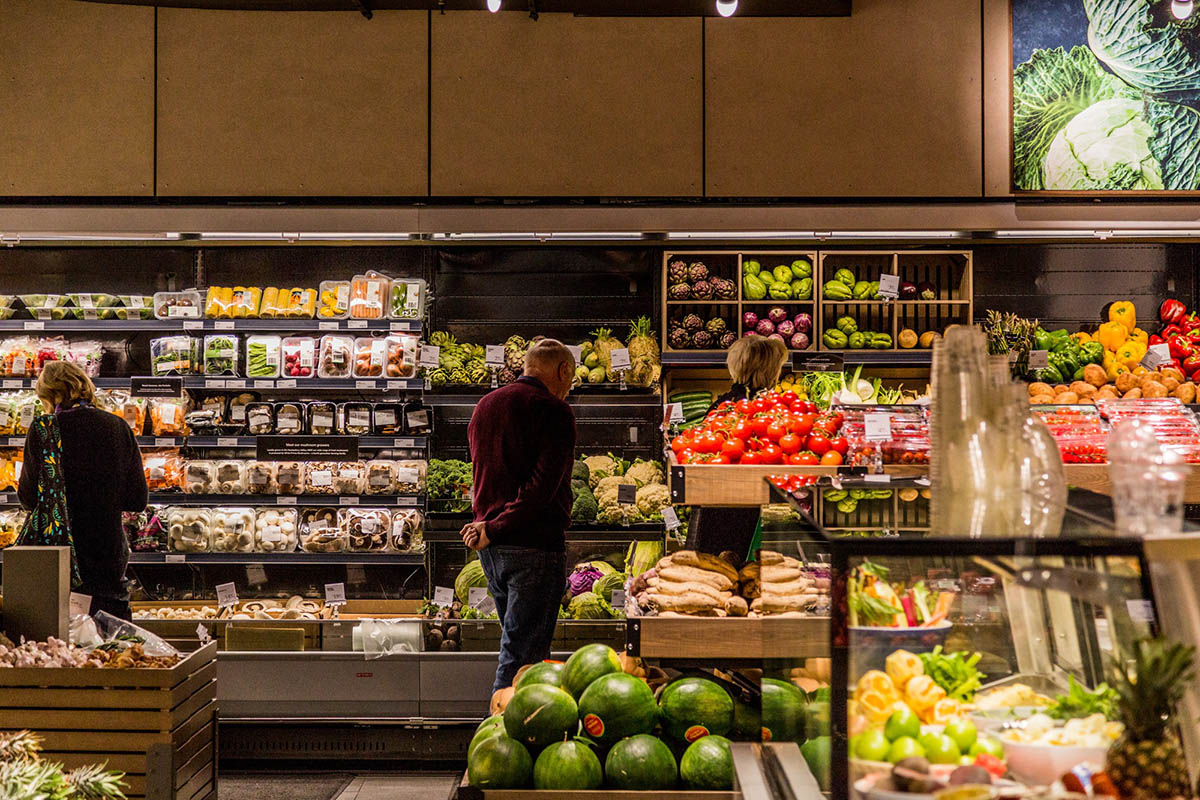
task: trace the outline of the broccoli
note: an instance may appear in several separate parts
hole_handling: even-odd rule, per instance
[[[596,499],[590,490],[585,488],[575,494],[571,512],[571,521],[578,522],[590,523],[595,521],[598,511],[598,507]]]
[[[584,462],[580,460],[575,460],[573,464],[571,477],[573,482],[580,481],[588,483],[590,475],[590,471],[588,465]]]

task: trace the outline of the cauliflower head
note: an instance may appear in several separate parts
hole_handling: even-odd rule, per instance
[[[618,486],[623,484],[628,485],[636,485],[634,481],[624,477],[610,476],[600,480],[596,486],[595,491],[596,500],[601,510],[610,507],[617,507]]]
[[[601,480],[607,477],[620,476],[619,464],[616,459],[609,455],[588,456],[582,461],[588,469],[589,474],[588,478],[591,488],[596,489]]]
[[[664,483],[664,473],[661,466],[657,462],[637,460],[625,473],[625,477],[632,479],[640,486]]]
[[[668,488],[660,483],[653,483],[640,487],[637,492],[637,506],[640,513],[646,517],[661,516],[661,509],[670,504],[670,498]]]

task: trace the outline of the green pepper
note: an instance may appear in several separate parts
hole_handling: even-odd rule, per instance
[[[1080,367],[1076,369],[1072,376],[1072,381],[1079,381],[1083,380],[1084,371],[1084,367]]]
[[[1080,365],[1076,363],[1069,352],[1056,352],[1052,351],[1048,356],[1048,364],[1053,367],[1064,377],[1071,375],[1078,369]]]
[[[852,291],[850,287],[843,282],[836,280],[832,280],[823,285],[823,292],[825,299],[836,301],[849,300],[852,296]]]
[[[869,346],[873,349],[889,349],[893,346],[892,337],[888,334],[880,333],[876,333],[872,338]]]
[[[1050,334],[1039,326],[1035,331],[1034,338],[1034,349],[1049,351],[1053,348],[1054,342]]]
[[[1046,368],[1034,370],[1030,372],[1028,377],[1034,382],[1043,382],[1052,385],[1061,384],[1065,381],[1063,375],[1052,365]]]
[[[848,336],[858,331],[857,321],[852,317],[844,315],[840,317],[836,320],[835,327],[844,333]]]
[[[789,300],[792,296],[791,287],[789,283],[777,281],[770,284],[768,292],[772,299],[781,300]]]
[[[852,289],[852,294],[855,299],[868,299],[871,293],[871,282],[867,281],[857,281]]]
[[[847,347],[848,341],[847,335],[839,330],[833,329],[825,331],[823,335],[823,342],[827,349],[843,349]]]
[[[748,260],[743,262],[742,270],[743,275],[758,276],[761,271],[761,263],[755,260]]]
[[[1102,343],[1093,341],[1084,343],[1080,347],[1081,352],[1086,360],[1086,364],[1094,364],[1103,365],[1104,349]]]
[[[841,501],[837,504],[837,510],[842,513],[847,514],[853,513],[857,510],[858,501],[848,498]]]
[[[848,287],[852,288],[856,282],[856,279],[853,273],[849,269],[841,268],[834,273],[834,280],[839,281],[846,285]]]
[[[861,332],[854,332],[848,336],[848,345],[850,349],[864,349],[866,346],[866,336]]]

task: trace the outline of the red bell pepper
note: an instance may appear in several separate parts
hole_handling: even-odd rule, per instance
[[[1167,343],[1169,348],[1169,352],[1172,358],[1183,360],[1192,355],[1193,350],[1193,346],[1187,339],[1182,336],[1178,335],[1168,338]]]
[[[1200,329],[1200,317],[1193,313],[1186,316],[1178,323],[1185,332],[1191,332]]]
[[[1149,335],[1148,341],[1148,345],[1162,344],[1164,341],[1163,337],[1157,334]]]
[[[1170,324],[1178,323],[1184,316],[1186,312],[1186,308],[1185,304],[1178,300],[1172,299],[1166,299],[1161,303],[1159,313],[1160,319],[1163,323]]]
[[[1179,325],[1171,324],[1164,327],[1160,332],[1161,337],[1165,340],[1169,340],[1173,336],[1183,335],[1184,331]]]
[[[1193,354],[1182,361],[1182,372],[1189,375],[1200,370],[1200,354]]]
[[[1200,384],[1200,369],[1191,374],[1190,380],[1194,383]]]

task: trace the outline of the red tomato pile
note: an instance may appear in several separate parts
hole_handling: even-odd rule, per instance
[[[793,493],[813,484],[819,480],[819,476],[815,475],[804,475],[795,474],[791,475],[772,475],[767,478],[773,485],[780,489],[789,493]]]
[[[701,425],[684,432],[671,441],[671,446],[677,461],[684,464],[706,463],[711,464],[834,466],[842,464],[848,449],[847,439],[840,435],[843,419],[841,412],[831,411],[819,414],[816,404],[798,398],[793,391],[763,393],[752,400],[726,401],[711,412]]]

